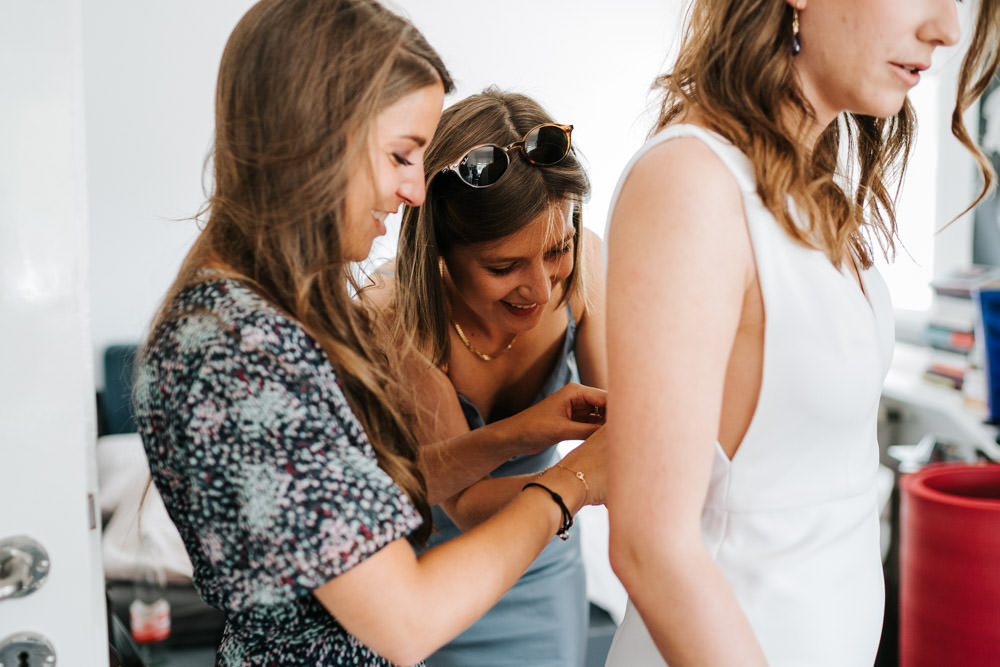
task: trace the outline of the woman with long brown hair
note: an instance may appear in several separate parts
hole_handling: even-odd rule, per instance
[[[413,427],[418,412],[414,398],[397,376],[396,350],[381,347],[376,323],[353,293],[348,263],[365,258],[387,215],[403,204],[418,206],[424,198],[423,159],[452,81],[440,59],[414,27],[373,0],[261,0],[241,19],[225,47],[218,78],[212,191],[205,227],[185,260],[151,328],[138,365],[135,395],[137,420],[155,483],[192,559],[195,586],[208,603],[221,609],[228,619],[217,662],[225,665],[415,663],[466,627],[494,603],[556,534],[568,536],[574,511],[603,499],[602,468],[587,465],[586,486],[571,470],[550,469],[523,485],[505,508],[465,536],[417,556],[411,545],[423,543],[431,529],[430,509]],[[602,452],[597,440],[574,461],[581,464]]]
[[[875,659],[882,621],[883,593],[875,483],[878,466],[877,408],[892,349],[892,314],[885,285],[872,265],[876,250],[891,255],[896,238],[892,181],[905,167],[915,128],[907,92],[918,83],[936,48],[959,40],[955,0],[695,0],[675,68],[658,81],[664,100],[655,133],[631,162],[620,182],[606,238],[609,251],[609,499],[612,564],[630,594],[629,608],[613,644],[607,665],[870,665]],[[979,155],[961,124],[961,112],[981,93],[997,65],[998,2],[985,0],[960,80],[956,135]]]
[[[445,544],[501,509],[534,474],[561,463],[556,446],[561,440],[587,438],[602,422],[606,380],[603,273],[599,240],[582,226],[582,203],[589,193],[589,181],[572,145],[572,126],[558,122],[530,97],[492,88],[452,104],[444,112],[426,155],[427,196],[423,205],[404,209],[397,258],[382,269],[383,279],[370,293],[384,305],[400,340],[411,340],[423,359],[412,379],[438,410],[432,427],[422,431],[424,469],[429,485],[448,479],[455,490],[432,509],[436,530],[430,544]],[[585,576],[579,538],[575,534],[567,541],[553,540],[509,593],[474,625],[428,659],[429,667],[493,666],[523,664],[538,667],[579,667],[585,658],[588,610]],[[456,489],[456,468],[479,471]]]

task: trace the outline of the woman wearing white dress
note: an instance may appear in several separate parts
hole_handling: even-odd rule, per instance
[[[955,0],[695,0],[675,70],[658,80],[664,96],[656,133],[628,166],[620,184],[608,229],[609,495],[612,564],[630,594],[630,606],[610,652],[608,665],[872,665],[879,642],[883,605],[875,483],[877,469],[876,416],[881,386],[892,355],[892,314],[885,285],[872,266],[876,251],[892,252],[895,232],[892,176],[906,163],[915,123],[907,98],[937,47],[957,43],[959,26]],[[996,71],[997,1],[982,0],[978,27],[960,81],[959,107],[968,107]],[[961,126],[955,134],[981,158]]]

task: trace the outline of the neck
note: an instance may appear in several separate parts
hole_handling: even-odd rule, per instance
[[[512,349],[517,337],[515,333],[506,344],[496,352],[485,352],[479,349],[474,345],[458,322],[452,320],[453,327],[464,347],[474,355],[483,361],[491,361]]]
[[[837,119],[838,112],[830,106],[823,103],[823,97],[817,94],[814,87],[809,81],[803,79],[797,72],[795,76],[798,81],[803,99],[809,108],[809,112],[805,114],[794,106],[786,108],[784,115],[787,122],[787,127],[792,128],[799,133],[798,138],[800,145],[810,153],[813,151],[820,137],[827,127]]]
[[[458,322],[468,335],[473,335],[486,345],[492,340],[505,340],[510,337],[509,333],[502,331],[490,322],[481,317],[471,309],[459,295],[457,290],[447,277],[445,281],[445,295],[448,302],[451,320]]]
[[[797,121],[801,129],[799,133],[799,143],[810,155],[815,149],[821,136],[830,124],[836,120],[836,115],[827,122],[822,121],[812,117]],[[796,128],[796,125],[791,126]]]
[[[500,329],[474,312],[456,292],[446,280],[446,294],[450,307],[451,319],[449,326],[453,334],[457,336],[464,347],[482,360],[492,360],[502,355],[512,347],[517,335]]]

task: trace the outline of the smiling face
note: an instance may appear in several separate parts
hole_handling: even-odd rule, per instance
[[[575,230],[571,220],[569,203],[564,202],[553,206],[518,231],[495,241],[454,247],[444,255],[452,287],[449,291],[454,312],[460,317],[463,310],[468,309],[484,324],[512,334],[524,332],[534,327],[547,307],[554,307],[562,297],[563,283],[573,271]]]
[[[935,47],[955,44],[960,36],[955,0],[787,0],[788,4],[800,10],[801,53],[792,58],[792,64],[799,76],[806,99],[813,105],[820,125],[826,126],[842,111],[884,118],[895,115],[903,106],[907,92],[920,81],[920,71],[929,68]]]
[[[404,204],[419,206],[423,201],[425,193],[423,160],[426,147],[433,135],[443,106],[444,89],[441,84],[421,88],[403,97],[382,111],[375,120],[370,137],[370,170],[364,166],[356,170],[356,175],[349,183],[345,205],[344,227],[341,234],[342,257],[347,261],[360,261],[366,259],[375,238],[386,233],[385,218]]]

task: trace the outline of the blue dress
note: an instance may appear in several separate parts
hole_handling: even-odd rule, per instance
[[[427,659],[427,667],[580,667],[584,662],[589,608],[586,597],[586,583],[578,530],[573,529],[567,542],[554,538],[508,593],[480,619],[454,640]],[[537,393],[532,404],[539,402],[578,377],[573,353],[576,331],[572,310],[562,347],[549,375]],[[492,478],[536,473],[548,468],[560,459],[555,445],[538,453],[514,457],[493,471]],[[438,505],[433,510],[435,530],[428,547],[442,543],[460,534],[460,530]],[[459,399],[470,429],[479,428],[487,423],[472,401],[459,394]]]

